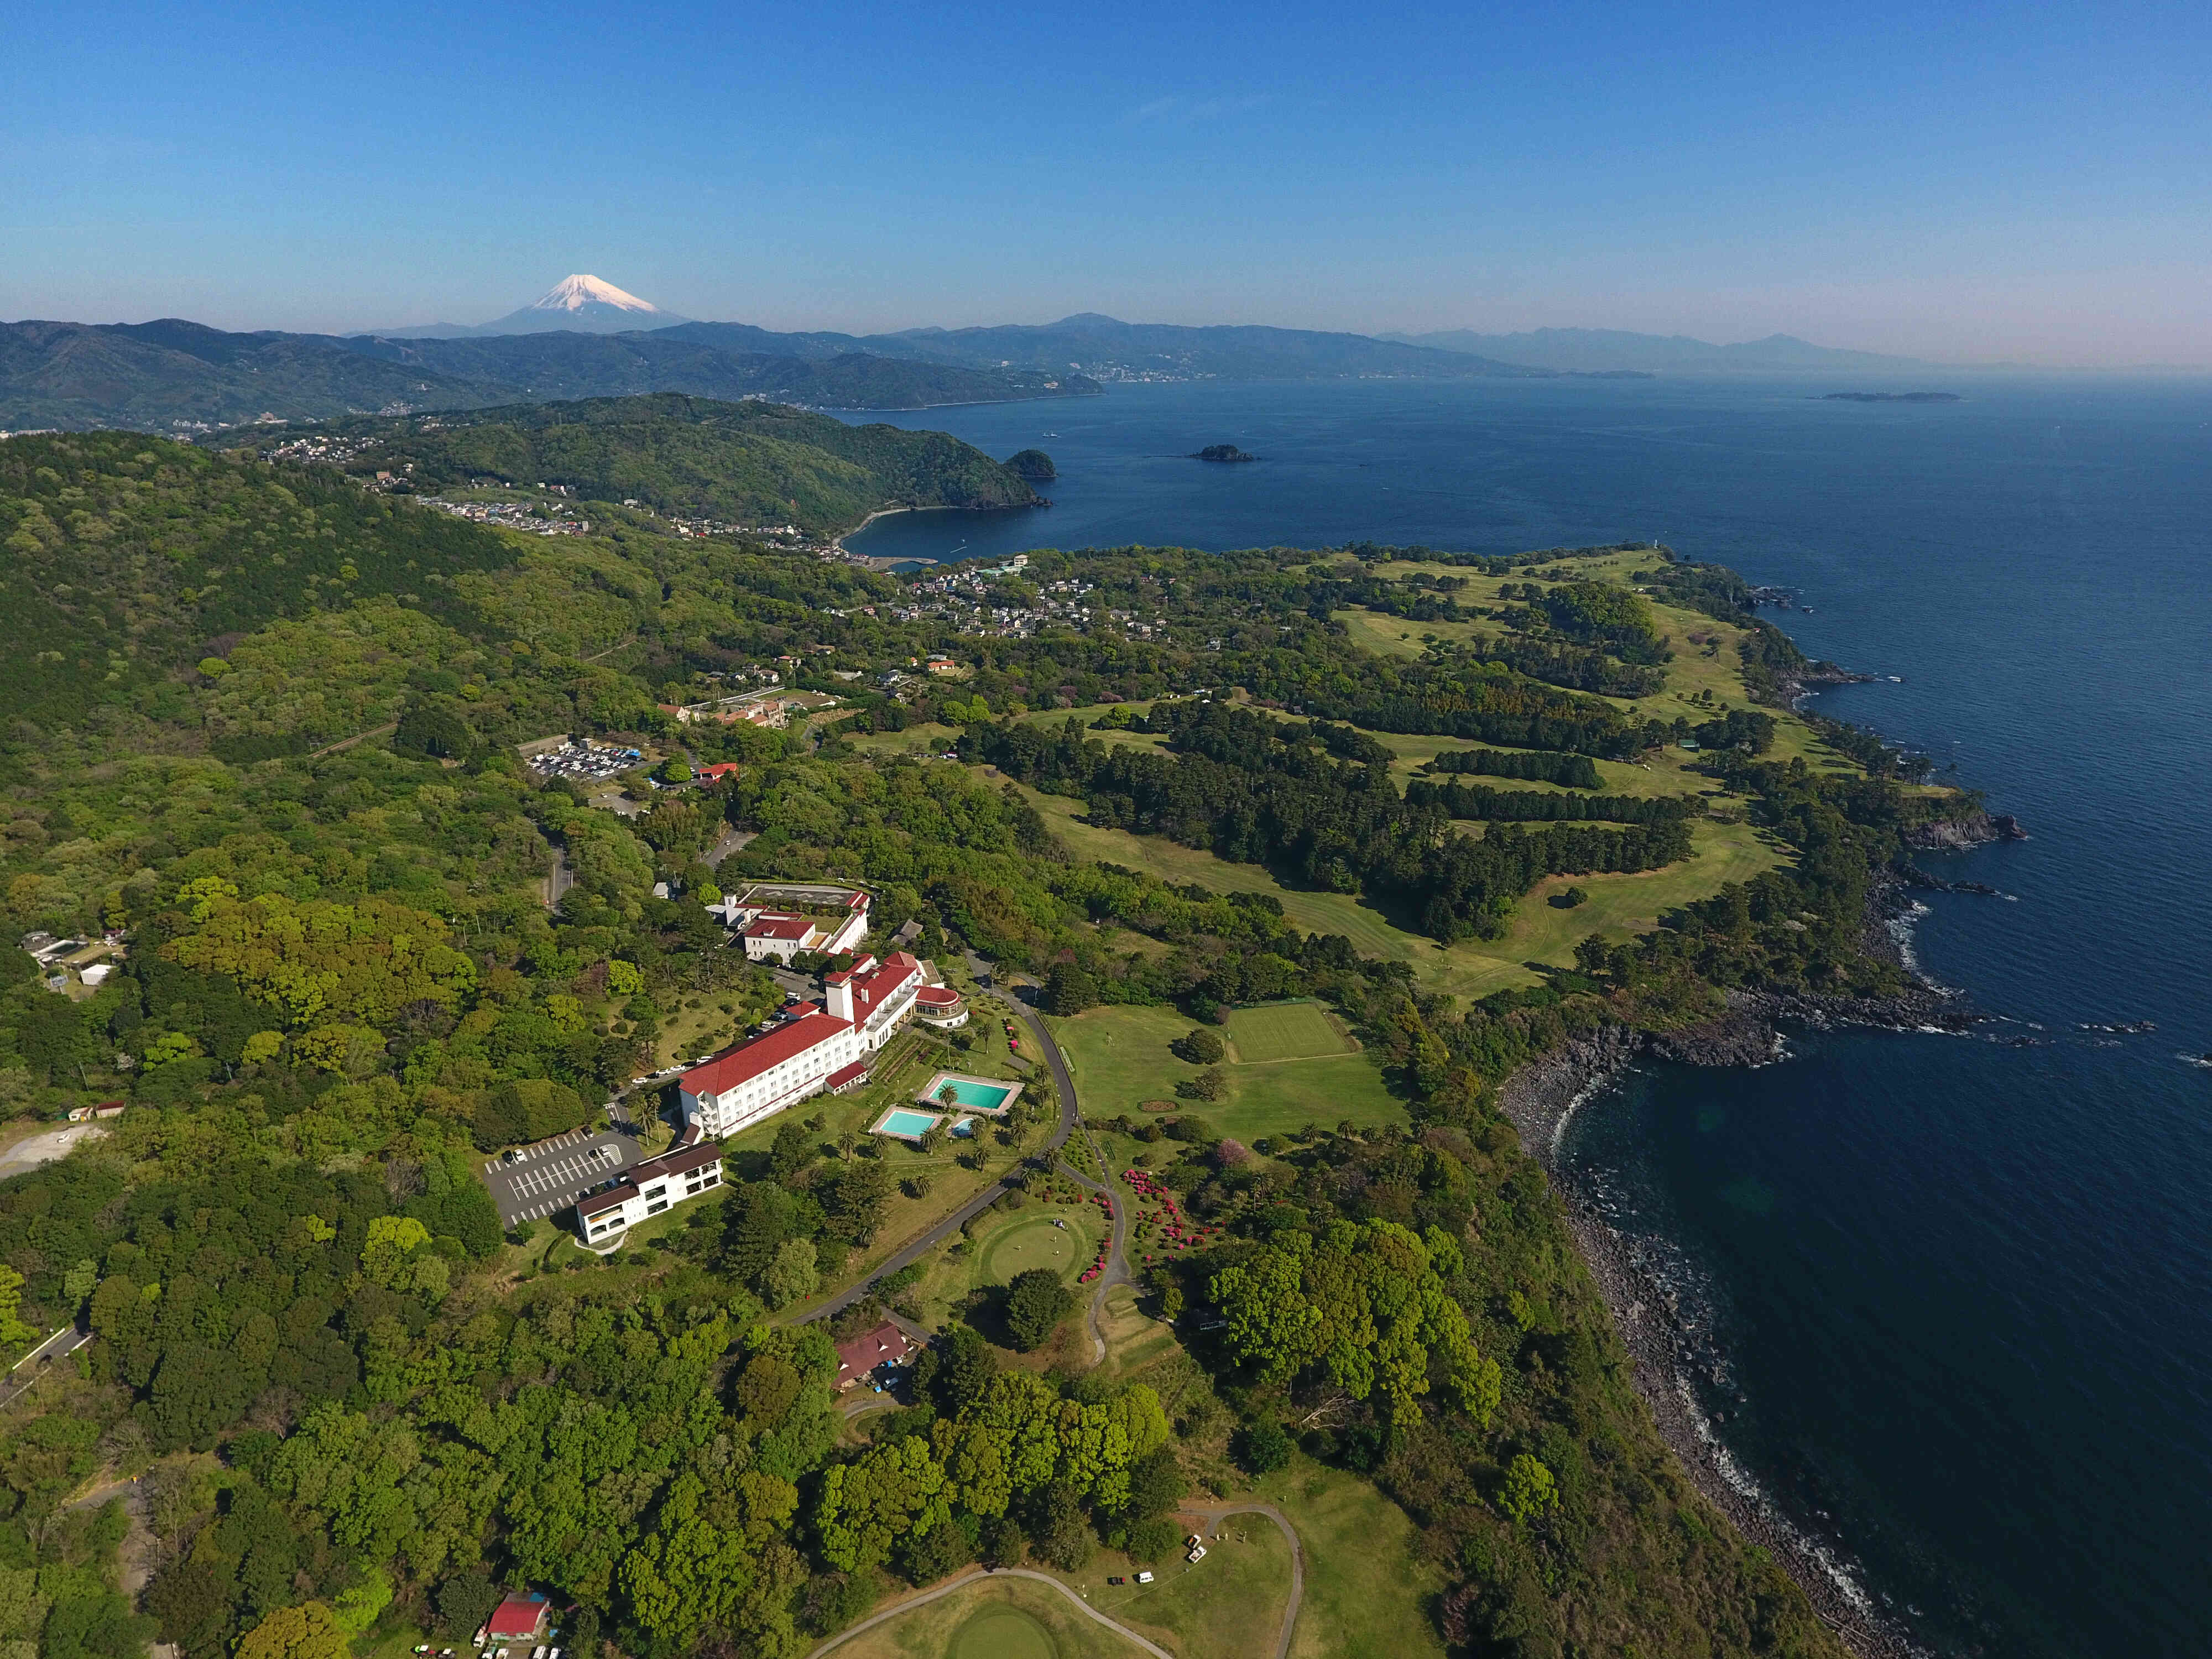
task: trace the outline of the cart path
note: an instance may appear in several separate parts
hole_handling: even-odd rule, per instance
[[[1276,1659],[1287,1659],[1303,1596],[1304,1571],[1303,1547],[1296,1530],[1283,1512],[1272,1504],[1249,1502],[1232,1502],[1212,1504],[1185,1504],[1182,1511],[1206,1517],[1218,1536],[1221,1522],[1236,1514],[1255,1514],[1272,1521],[1290,1544],[1291,1560],[1291,1587],[1276,1647]]]
[[[1062,1582],[1047,1574],[1025,1568],[973,1569],[883,1611],[819,1644],[809,1655],[807,1659],[819,1659],[844,1643],[885,1622],[979,1582],[1002,1577],[1020,1577],[1048,1585],[1091,1620],[1120,1635],[1157,1659],[1176,1659],[1176,1656],[1096,1609]]]
[[[1063,1160],[1057,1167],[1088,1190],[1104,1194],[1111,1208],[1111,1236],[1107,1263],[1096,1285],[1085,1318],[1092,1345],[1094,1365],[1103,1364],[1109,1354],[1103,1324],[1106,1297],[1114,1287],[1133,1282],[1126,1255],[1128,1205],[1116,1195],[1104,1153],[1081,1123],[1075,1085],[1064,1055],[1037,1012],[1024,1007],[1022,1018],[1036,1039],[1050,1067],[1062,1102],[1062,1121],[1069,1131],[1080,1133],[1104,1180],[1094,1180]],[[1068,1135],[1064,1132],[1054,1144],[1055,1149],[1064,1144]]]

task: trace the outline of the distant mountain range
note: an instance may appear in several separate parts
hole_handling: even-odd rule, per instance
[[[830,331],[778,332],[744,324],[687,321],[595,276],[575,274],[508,316],[479,325],[440,325],[351,336],[219,331],[176,319],[127,325],[33,321],[0,325],[0,428],[120,427],[186,433],[246,423],[668,392],[727,400],[758,398],[829,410],[905,409],[1097,392],[1104,382],[1164,380],[1425,379],[1925,370],[1914,360],[1823,348],[1786,335],[1732,345],[1617,331],[1553,329],[1493,336],[1463,331],[1380,337],[1251,325],[1196,326],[1131,323],[1083,313],[1047,325],[914,330],[860,336]]]
[[[40,321],[0,324],[0,429],[120,428],[186,434],[246,423],[667,392],[725,399],[760,398],[823,409],[903,409],[1096,392],[1097,383],[1073,372],[967,368],[857,351],[792,354],[750,347],[762,331],[694,324],[613,336],[569,331],[448,339],[226,332],[177,319],[138,325],[92,325]]]
[[[1613,330],[1546,328],[1508,334],[1487,334],[1459,329],[1419,334],[1389,333],[1379,338],[1487,359],[1498,357],[1558,373],[1600,374],[1627,370],[1658,374],[1847,371],[1926,370],[1938,366],[1910,358],[1819,346],[1783,333],[1736,344],[1717,344],[1682,336],[1662,336]]]
[[[389,338],[453,338],[558,331],[612,333],[653,330],[680,325],[690,319],[667,312],[596,276],[580,274],[568,276],[534,302],[493,321],[472,326],[444,323],[373,331]]]

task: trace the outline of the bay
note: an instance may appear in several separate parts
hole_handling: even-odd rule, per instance
[[[1385,382],[1121,386],[1096,399],[919,412],[896,423],[949,430],[1001,456],[1033,445],[1054,456],[1054,507],[1020,514],[896,515],[851,540],[855,550],[921,559],[1152,541],[1204,548],[1373,541],[1498,551],[1649,537],[1798,592],[1810,607],[1775,616],[1808,650],[1888,679],[1824,694],[1819,706],[1923,749],[2026,823],[2033,839],[1924,863],[2008,896],[1937,896],[1912,933],[1923,969],[2001,1018],[1974,1038],[1862,1033],[1798,1037],[1789,1062],[1746,1073],[1647,1067],[1577,1115],[1564,1151],[1577,1178],[1604,1186],[1711,1322],[1717,1367],[1703,1402],[1738,1462],[1942,1653],[2123,1656],[2212,1651],[2212,1070],[2192,1063],[2212,1039],[2212,382],[1948,375],[1958,404],[1827,403],[1806,382]],[[1249,466],[1184,459],[1218,441],[1262,456]],[[2111,1036],[2081,1026],[2144,1020],[2155,1034]]]

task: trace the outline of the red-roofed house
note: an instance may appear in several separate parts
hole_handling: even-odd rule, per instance
[[[484,1638],[489,1643],[532,1643],[541,1639],[546,1629],[550,1606],[546,1596],[538,1593],[510,1594],[504,1598],[485,1624]]]
[[[698,767],[695,772],[695,777],[703,782],[710,784],[718,783],[726,778],[736,776],[741,769],[738,763],[720,763]]]
[[[802,951],[819,950],[829,936],[827,931],[808,917],[789,913],[764,912],[745,927],[741,935],[747,957],[756,962],[773,957],[787,963]]]
[[[687,1071],[679,1082],[679,1101],[686,1122],[697,1122],[704,1134],[725,1137],[828,1088],[830,1077],[865,1058],[860,1035],[849,1022],[817,1010],[805,1014]]]
[[[873,1328],[836,1346],[840,1364],[836,1386],[841,1390],[848,1389],[866,1379],[880,1365],[905,1364],[920,1346],[888,1319]]]

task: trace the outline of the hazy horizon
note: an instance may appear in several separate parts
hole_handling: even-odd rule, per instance
[[[0,21],[0,47],[39,68],[0,113],[0,316],[101,322],[179,316],[226,328],[343,332],[497,319],[572,271],[592,271],[683,317],[854,332],[1049,321],[1083,310],[1144,322],[1249,323],[1363,332],[1608,328],[1731,343],[1786,332],[1820,344],[1958,364],[2109,368],[2212,366],[2212,196],[2201,164],[2212,130],[2198,79],[2212,21],[2179,9],[2129,20],[2081,4],[1977,11],[1571,7],[1528,19],[1419,6],[1357,16],[1130,7],[1108,19],[758,9],[738,27],[709,8],[629,8],[593,15],[586,52],[574,25],[510,6],[382,12],[371,33],[349,18],[302,14],[254,20],[191,3],[143,9],[94,34],[55,15]]]

